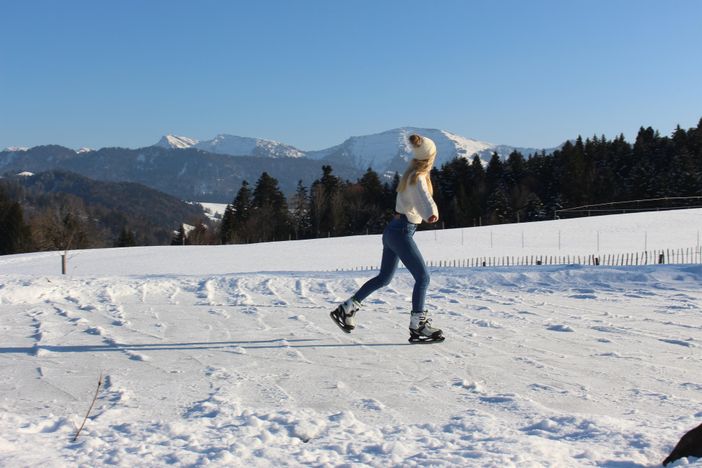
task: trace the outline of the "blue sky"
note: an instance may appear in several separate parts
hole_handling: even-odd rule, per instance
[[[575,136],[605,135],[610,138],[622,133],[631,141],[640,126],[651,126],[667,135],[677,126],[694,127],[702,116],[702,1],[600,0],[583,1],[359,0],[140,1],[122,0],[117,2],[6,0],[0,6],[0,148],[55,143],[70,147],[149,146],[167,132],[207,140],[220,133],[274,139],[309,151],[340,143],[349,136],[371,134],[403,126],[438,128],[493,143],[549,148]]]

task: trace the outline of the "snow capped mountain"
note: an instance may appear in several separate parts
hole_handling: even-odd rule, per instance
[[[188,148],[193,146],[197,144],[198,140],[186,137],[169,134],[162,137],[161,139],[155,146],[178,149],[179,148]]]
[[[307,152],[306,156],[310,158],[341,162],[360,169],[371,167],[377,171],[401,171],[412,157],[412,152],[408,140],[409,135],[416,133],[432,139],[437,147],[437,156],[436,165],[438,166],[457,157],[464,157],[469,158],[475,154],[496,147],[489,143],[463,137],[439,129],[426,129],[411,127],[403,127],[376,134],[364,136],[351,137],[341,144],[324,150]]]
[[[203,141],[193,145],[195,148],[214,153],[225,154],[235,156],[249,156],[279,158],[296,158],[303,157],[306,153],[292,146],[269,140],[253,138],[224,134],[220,134],[211,140]]]
[[[27,147],[22,147],[10,146],[12,147],[8,147],[3,150],[5,152],[12,153],[16,153],[27,152],[33,148]],[[75,153],[80,154],[95,151],[94,149],[86,147],[82,147],[77,150],[75,150]]]
[[[118,147],[98,150],[83,148],[76,150],[56,145],[44,145],[32,148],[13,147],[0,152],[0,169],[19,172],[26,171],[38,173],[43,171],[65,169],[96,179],[134,181],[178,196],[199,197],[213,201],[220,201],[231,198],[230,191],[244,180],[256,180],[264,170],[277,178],[284,190],[292,191],[299,179],[311,184],[323,164],[331,165],[338,176],[353,179],[370,167],[384,177],[392,177],[395,172],[403,172],[413,154],[408,142],[409,135],[416,133],[430,138],[436,143],[438,151],[436,163],[437,168],[457,157],[470,159],[477,154],[485,165],[495,152],[505,160],[514,149],[527,157],[543,150],[499,145],[461,136],[444,130],[412,127],[402,127],[375,134],[350,137],[340,144],[321,150],[305,151],[290,145],[270,140],[221,134],[210,140],[202,140],[170,134],[163,136],[158,143],[148,148],[132,149]],[[546,154],[555,149],[545,149]]]
[[[379,172],[389,172],[402,171],[413,155],[408,142],[409,135],[416,133],[431,138],[436,143],[438,151],[436,165],[439,166],[457,157],[470,159],[477,153],[485,164],[495,151],[501,158],[505,158],[516,149],[526,156],[541,150],[533,148],[520,148],[504,145],[498,145],[461,136],[444,130],[410,127],[402,127],[375,134],[351,137],[339,145],[320,150],[306,151],[281,143],[269,140],[221,134],[210,140],[198,141],[194,139],[169,135],[162,138],[158,145],[170,148],[182,148],[193,147],[208,152],[236,156],[250,156],[268,158],[306,158],[350,166],[363,171],[369,167]]]

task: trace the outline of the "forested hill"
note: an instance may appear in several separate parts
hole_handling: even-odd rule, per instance
[[[661,136],[659,132],[651,128],[641,128],[634,142],[629,144],[622,135],[612,139],[596,136],[585,139],[578,137],[550,155],[538,154],[529,158],[515,151],[504,161],[494,155],[485,168],[476,159],[471,163],[465,160],[457,159],[432,172],[436,196],[446,227],[470,226],[479,220],[484,224],[493,224],[554,218],[556,210],[584,205],[664,197],[682,197],[702,195],[702,118],[697,127],[686,130],[677,127],[670,136]]]
[[[25,250],[64,248],[70,237],[70,248],[100,247],[120,245],[120,238],[123,245],[156,245],[169,243],[175,230],[183,223],[194,224],[207,219],[201,206],[186,203],[175,197],[135,183],[125,182],[107,182],[92,180],[73,173],[49,171],[31,176],[18,176],[0,179],[0,190],[5,198],[20,203],[26,223],[32,227],[31,245]],[[4,227],[10,228],[10,223],[5,223]]]

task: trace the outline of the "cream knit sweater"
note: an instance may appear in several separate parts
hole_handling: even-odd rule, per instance
[[[419,176],[415,184],[408,183],[404,191],[397,194],[395,211],[406,215],[410,223],[417,224],[421,224],[422,220],[427,220],[433,215],[438,216],[438,209],[428,190],[427,182],[424,176]]]

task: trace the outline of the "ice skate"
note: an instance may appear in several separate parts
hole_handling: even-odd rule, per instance
[[[361,304],[352,297],[338,306],[335,310],[329,314],[332,319],[344,332],[349,333],[355,328],[356,323],[355,318],[355,314],[360,308]]]
[[[410,325],[409,329],[410,333],[409,343],[431,343],[444,341],[445,338],[441,329],[435,328],[431,326],[431,321],[426,310],[421,312],[412,312]]]

